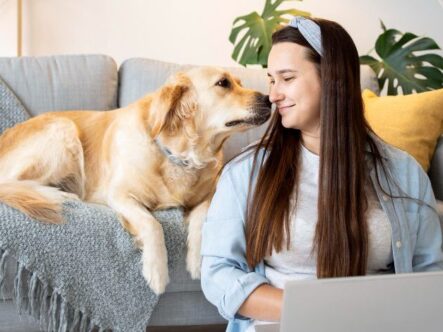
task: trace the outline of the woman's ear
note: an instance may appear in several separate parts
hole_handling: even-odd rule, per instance
[[[191,95],[191,88],[192,84],[187,75],[179,71],[172,80],[157,91],[154,98],[151,111],[153,115],[153,120],[151,132],[152,137],[156,137],[163,131],[173,134],[180,128],[182,121],[191,116],[195,104]]]

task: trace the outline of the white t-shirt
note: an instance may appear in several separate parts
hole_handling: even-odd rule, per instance
[[[274,287],[283,288],[287,280],[312,279],[316,278],[316,258],[312,251],[313,242],[317,220],[319,156],[311,152],[302,146],[301,155],[301,169],[299,181],[299,193],[297,205],[292,211],[290,228],[291,242],[289,250],[284,249],[278,253],[273,252],[270,256],[265,257],[265,273],[267,278]],[[368,185],[368,200],[369,206],[367,219],[369,235],[369,245],[367,274],[381,273],[388,270],[388,266],[393,262],[391,243],[391,226],[388,218],[382,209],[376,197],[371,185]],[[267,323],[253,320],[246,332],[255,332],[255,325]]]

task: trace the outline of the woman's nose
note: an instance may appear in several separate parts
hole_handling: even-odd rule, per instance
[[[269,99],[271,103],[274,103],[279,101],[283,99],[284,97],[284,95],[275,87],[277,86],[274,86],[270,88],[269,95]]]

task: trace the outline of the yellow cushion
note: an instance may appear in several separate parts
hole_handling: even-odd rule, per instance
[[[365,106],[365,117],[375,133],[387,142],[409,153],[421,164],[426,172],[429,168],[431,159],[438,139],[443,132],[443,89],[439,89],[431,91],[409,95],[385,96],[379,97],[369,90],[363,90],[363,98]]]

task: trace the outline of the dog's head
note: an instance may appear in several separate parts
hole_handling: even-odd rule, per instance
[[[175,74],[155,95],[152,106],[153,115],[151,126],[151,133],[154,138],[162,133],[171,136],[178,134],[182,131],[189,133],[193,131],[199,136],[203,136],[213,139],[217,137],[225,138],[235,132],[244,130],[262,124],[269,118],[271,112],[269,98],[256,91],[242,87],[240,81],[227,71],[212,67],[201,67]]]

